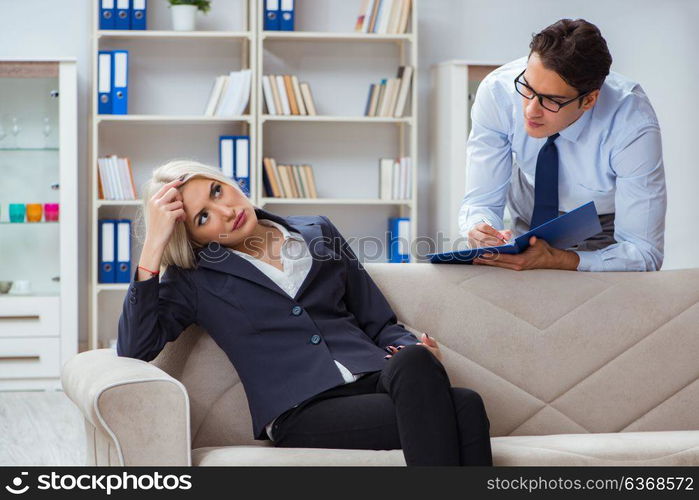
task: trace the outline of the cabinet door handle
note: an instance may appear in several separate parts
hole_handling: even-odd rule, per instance
[[[25,356],[0,356],[0,361],[39,361],[41,356],[37,355],[27,355]]]
[[[37,315],[2,315],[1,317],[0,315],[0,320],[39,320],[41,316]]]

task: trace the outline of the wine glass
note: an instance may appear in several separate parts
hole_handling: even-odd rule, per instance
[[[49,137],[52,131],[52,127],[51,125],[50,118],[47,116],[43,118],[43,126],[42,130],[44,137],[44,147],[47,148],[49,147]]]
[[[3,124],[3,118],[1,114],[0,116],[0,144],[1,144],[3,140],[7,135],[6,129],[5,128]]]
[[[12,134],[14,138],[14,145],[17,149],[19,147],[18,136],[22,129],[22,126],[20,118],[14,115],[11,120],[12,124],[11,129]]]

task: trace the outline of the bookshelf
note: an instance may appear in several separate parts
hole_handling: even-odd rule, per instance
[[[90,144],[91,180],[90,348],[107,347],[116,336],[116,326],[128,284],[103,284],[97,282],[97,221],[101,218],[126,218],[132,220],[131,266],[134,270],[142,247],[135,235],[141,230],[137,216],[142,205],[142,200],[98,200],[97,158],[112,154],[130,158],[138,194],[154,168],[172,158],[189,158],[218,166],[218,136],[223,135],[250,135],[251,197],[253,204],[280,215],[328,215],[350,241],[366,235],[376,242],[385,240],[388,217],[410,216],[412,239],[417,233],[417,15],[417,0],[413,0],[408,33],[389,35],[353,32],[361,0],[296,0],[296,32],[271,32],[263,30],[263,0],[217,0],[208,15],[199,17],[198,32],[177,32],[169,30],[169,11],[157,2],[148,2],[148,31],[99,31],[96,1],[94,2]],[[129,49],[129,115],[97,115],[97,51]],[[265,115],[261,88],[263,74],[295,74],[310,84],[319,114],[315,116]],[[278,162],[313,165],[319,198],[272,198],[264,194],[262,157],[275,157]],[[252,87],[247,114],[233,117],[204,117],[203,112],[216,75],[243,68],[252,69]],[[404,118],[363,117],[370,84],[395,76],[399,65],[414,65],[413,81]],[[413,185],[408,199],[389,200],[379,199],[379,157],[411,157]],[[385,261],[386,253],[384,248],[365,252],[365,261]]]
[[[267,197],[264,192],[262,164],[256,166],[258,178],[256,196],[259,206],[281,215],[302,214],[326,214],[347,238],[360,258],[365,261],[385,261],[387,252],[364,252],[357,239],[364,236],[385,244],[388,217],[411,217],[410,231],[413,241],[417,232],[417,66],[417,1],[413,0],[407,34],[355,33],[354,28],[361,2],[336,0],[296,0],[296,31],[264,31],[262,14],[257,19],[257,81],[261,82],[263,75],[291,74],[310,84],[318,114],[314,116],[265,115],[264,92],[258,92],[256,108],[262,113],[257,120],[257,158],[272,157],[280,164],[312,164],[319,197],[315,199],[281,198]],[[363,116],[370,84],[395,76],[397,67],[411,64],[415,69],[405,116],[400,118]],[[412,158],[411,191],[409,198],[391,200],[379,199],[379,159],[383,157],[408,157]],[[257,10],[263,13],[264,1],[258,0]]]
[[[90,98],[90,229],[90,318],[87,348],[108,347],[111,340],[116,338],[116,327],[128,283],[98,283],[98,220],[104,218],[132,219],[131,265],[134,270],[143,244],[137,237],[142,228],[139,216],[143,200],[104,200],[98,198],[97,158],[112,154],[130,158],[139,199],[143,194],[141,189],[155,167],[172,158],[190,158],[214,165],[218,165],[218,137],[222,135],[249,135],[254,145],[256,129],[256,88],[253,84],[247,113],[241,116],[211,117],[202,116],[215,76],[246,68],[252,69],[256,59],[254,12],[256,3],[248,0],[225,0],[213,2],[211,12],[198,18],[198,31],[178,32],[170,30],[170,14],[165,2],[148,2],[148,31],[98,30],[98,4],[96,0],[92,4],[92,86]],[[97,54],[99,50],[113,50],[124,49],[129,51],[129,115],[101,115],[97,113]]]

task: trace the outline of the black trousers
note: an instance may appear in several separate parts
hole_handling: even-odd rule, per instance
[[[481,397],[474,391],[464,388],[452,388],[443,365],[429,350],[421,345],[406,346],[387,361],[384,370],[366,374],[353,383],[338,386],[318,394],[279,416],[273,425],[272,432],[277,447],[292,447],[381,450],[402,449],[407,465],[492,465],[488,418]]]

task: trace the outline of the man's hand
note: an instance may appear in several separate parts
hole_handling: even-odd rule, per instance
[[[517,255],[501,254],[488,254],[473,260],[474,264],[487,265],[520,271],[532,269],[550,269],[577,270],[579,262],[579,257],[576,252],[556,249],[552,247],[545,241],[532,236],[529,241],[530,245],[525,251]]]
[[[497,246],[506,244],[512,236],[512,230],[506,230],[500,231],[485,223],[481,223],[474,226],[468,233],[468,241],[470,248]]]

